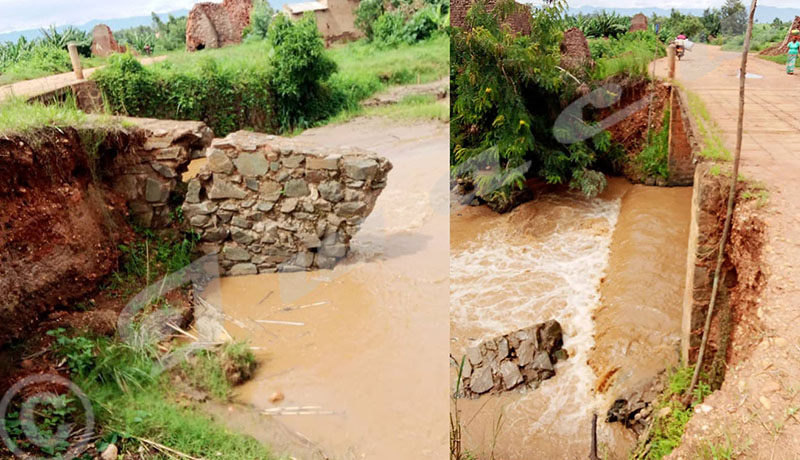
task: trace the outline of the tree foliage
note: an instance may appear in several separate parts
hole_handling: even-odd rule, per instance
[[[270,60],[270,85],[275,94],[280,124],[285,127],[309,126],[315,121],[323,117],[331,103],[331,94],[325,83],[337,70],[337,65],[325,52],[325,46],[317,27],[315,16],[308,11],[301,20],[294,22],[283,15],[277,17],[269,32],[269,40],[274,51]]]
[[[738,35],[744,33],[747,25],[747,12],[745,6],[741,0],[726,0],[725,4],[721,8],[721,26],[722,32],[726,35]]]
[[[515,189],[523,188],[527,177],[540,177],[550,183],[564,183],[593,196],[605,187],[605,177],[592,169],[598,153],[611,148],[610,138],[602,132],[592,140],[565,145],[555,140],[552,127],[565,100],[572,91],[559,64],[565,1],[556,0],[532,9],[531,36],[514,34],[503,22],[518,7],[512,0],[501,0],[490,13],[480,0],[468,12],[465,29],[455,29],[451,39],[451,86],[453,94],[451,125],[451,161],[454,175],[471,177],[480,196],[488,200],[507,200]]]

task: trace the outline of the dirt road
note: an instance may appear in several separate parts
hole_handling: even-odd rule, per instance
[[[695,415],[689,423],[683,445],[668,458],[677,459],[705,458],[712,446],[729,449],[733,456],[724,458],[781,460],[800,458],[800,416],[794,414],[800,408],[800,332],[797,321],[800,317],[800,290],[796,282],[800,277],[800,202],[796,195],[800,181],[800,156],[796,150],[800,139],[800,120],[796,117],[800,75],[788,76],[782,66],[751,55],[748,64],[741,172],[746,178],[763,182],[769,193],[769,201],[762,214],[768,228],[764,261],[768,278],[754,318],[743,319],[760,325],[761,330],[734,344],[734,363],[729,368],[722,389],[709,397],[705,403],[707,413]],[[735,148],[736,128],[738,109],[738,73],[742,53],[724,52],[717,47],[698,45],[678,65],[677,78],[685,87],[700,96],[722,131],[724,142],[732,153]],[[758,344],[752,353],[736,358],[737,352],[748,341]],[[658,62],[658,74],[665,75],[666,61]]]
[[[79,81],[75,76],[74,72],[68,72],[30,80],[22,81],[8,85],[0,86],[0,101],[10,96],[29,97],[33,97],[67,87]],[[165,60],[167,56],[158,56],[151,58],[144,58],[139,61],[144,65],[148,65]],[[96,67],[83,70],[84,77],[88,79],[94,72],[103,67]]]

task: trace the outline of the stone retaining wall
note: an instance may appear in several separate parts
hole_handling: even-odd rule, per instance
[[[113,188],[126,198],[132,215],[139,225],[152,228],[161,228],[169,226],[172,219],[171,214],[180,202],[170,205],[170,194],[177,189],[181,181],[181,174],[186,171],[188,164],[196,153],[205,149],[213,140],[213,132],[202,122],[125,118],[124,122],[135,125],[130,130],[134,136],[125,153],[114,156],[113,162],[108,168],[108,173],[114,177]]]
[[[206,254],[220,253],[220,269],[223,274],[239,275],[333,267],[338,260],[346,256],[351,238],[374,207],[377,198],[386,184],[388,172],[393,168],[389,161],[366,151],[338,149],[321,149],[312,145],[270,135],[240,131],[222,139],[215,139],[207,152],[208,162],[189,183],[183,210],[192,227],[202,236],[201,248]]]
[[[567,359],[566,351],[562,349],[563,342],[561,325],[555,319],[499,337],[482,342],[479,346],[467,349],[462,372],[463,391],[465,396],[476,397],[488,392],[507,391],[525,385],[535,388],[543,381],[555,375],[555,363],[561,359]]]

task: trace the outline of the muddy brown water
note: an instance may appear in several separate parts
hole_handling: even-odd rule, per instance
[[[360,119],[350,123],[306,131],[299,138],[329,146],[351,146],[369,149],[390,159],[394,165],[387,186],[353,243],[351,255],[334,270],[225,278],[210,285],[202,295],[222,308],[233,319],[225,326],[236,339],[249,339],[261,364],[254,379],[237,389],[235,399],[241,404],[220,415],[235,428],[243,430],[298,458],[321,458],[320,452],[333,459],[442,459],[448,456],[448,366],[444,352],[448,345],[448,125],[439,122],[406,124],[377,119]],[[284,442],[253,424],[269,427],[278,424],[295,440],[304,440],[314,448],[302,450],[301,443]],[[296,413],[270,416],[252,414],[265,410],[284,410]],[[274,404],[269,398],[278,391],[286,398]]]
[[[466,348],[485,339],[550,319],[560,320],[570,359],[557,365],[557,374],[536,390],[489,395],[474,400],[458,400],[465,448],[482,459],[501,458],[508,460],[538,458],[553,460],[584,458],[589,453],[591,414],[596,411],[602,419],[610,404],[639,380],[653,377],[663,368],[677,362],[681,307],[690,217],[691,188],[648,188],[612,178],[605,194],[591,201],[573,193],[547,192],[506,215],[498,215],[483,207],[453,209],[451,220],[451,355],[460,358]],[[599,443],[611,458],[624,459],[634,440],[620,425],[599,424]],[[603,393],[596,392],[604,370],[618,369]],[[451,366],[451,382],[455,381],[455,366]]]

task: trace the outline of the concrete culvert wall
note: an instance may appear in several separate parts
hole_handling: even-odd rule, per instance
[[[201,249],[208,254],[220,253],[220,269],[223,274],[239,275],[318,268],[332,268],[338,260],[346,256],[351,238],[372,210],[378,197],[385,185],[392,166],[388,160],[365,151],[341,149],[321,149],[312,145],[270,135],[240,131],[222,139],[215,139],[207,153],[208,162],[189,183],[183,210],[192,227],[202,238]]]
[[[747,334],[747,327],[736,326],[755,320],[754,310],[765,283],[765,276],[761,260],[766,237],[766,226],[754,208],[753,202],[741,199],[741,193],[747,185],[740,182],[739,196],[734,212],[731,231],[720,281],[721,287],[712,321],[704,365],[709,372],[713,388],[718,388],[724,377],[724,365],[730,361],[732,351],[731,342],[736,342],[737,334]],[[690,364],[696,362],[711,293],[719,243],[724,224],[731,178],[727,170],[711,163],[700,163],[696,171],[693,198],[682,325],[682,361]],[[739,345],[739,353],[745,353],[743,346]]]

